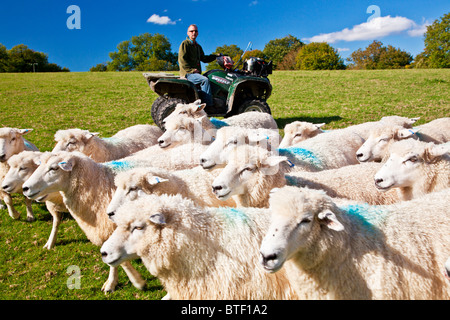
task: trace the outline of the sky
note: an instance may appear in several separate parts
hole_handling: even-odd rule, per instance
[[[16,0],[0,3],[0,42],[9,49],[18,44],[24,44],[33,50],[48,53],[49,61],[76,72],[83,72],[100,63],[110,61],[109,53],[115,51],[119,43],[142,33],[161,33],[169,39],[173,52],[178,52],[179,44],[185,39],[188,26],[193,23],[197,24],[199,29],[198,41],[202,46],[206,54],[213,53],[218,46],[235,44],[244,51],[251,41],[251,49],[263,50],[268,41],[291,35],[306,43],[325,41],[338,50],[342,58],[346,59],[354,51],[360,48],[364,49],[374,40],[405,50],[414,56],[423,51],[425,27],[450,11],[450,0],[420,0],[398,1],[373,0],[345,1],[257,0],[152,0],[107,1],[89,0]]]

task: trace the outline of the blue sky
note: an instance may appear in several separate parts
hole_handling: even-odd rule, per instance
[[[44,0],[16,0],[2,3],[0,11],[0,42],[9,49],[18,44],[26,44],[29,48],[47,53],[50,61],[73,71],[88,71],[90,67],[102,62],[110,61],[108,53],[115,51],[117,44],[132,37],[146,32],[163,34],[171,41],[172,51],[177,52],[179,44],[186,38],[188,24],[195,23],[200,27],[198,41],[207,53],[213,52],[218,46],[235,44],[244,50],[251,41],[252,48],[262,50],[268,41],[291,34],[307,43],[314,41],[326,41],[339,50],[343,59],[359,48],[364,48],[374,40],[380,40],[385,45],[393,45],[416,55],[424,49],[423,34],[426,26],[450,11],[450,0],[421,1],[417,0],[399,1],[370,0],[350,1],[249,0],[194,0],[144,1]],[[66,24],[74,12],[67,13],[67,8],[74,4],[80,8],[80,29],[69,29]],[[367,12],[368,7],[373,5],[376,10]]]

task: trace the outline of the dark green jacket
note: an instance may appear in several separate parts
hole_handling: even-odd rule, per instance
[[[194,43],[188,38],[182,42],[179,48],[178,59],[180,70],[180,76],[185,77],[187,73],[191,73],[195,68],[201,72],[201,62],[207,63],[215,60],[216,55],[205,55],[203,49],[198,43]]]

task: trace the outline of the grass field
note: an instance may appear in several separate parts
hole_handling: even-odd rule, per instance
[[[278,71],[269,77],[273,86],[273,93],[268,102],[280,128],[295,120],[327,123],[325,129],[340,128],[350,125],[378,119],[387,115],[397,115],[420,118],[418,125],[440,117],[448,117],[450,113],[450,70],[431,70],[334,71]],[[25,208],[19,196],[13,198],[22,215],[20,220],[12,220],[5,210],[0,210],[0,299],[160,299],[165,293],[158,280],[151,276],[140,261],[132,262],[148,282],[146,291],[139,291],[133,287],[121,269],[119,273],[119,286],[114,293],[106,295],[99,290],[108,277],[109,267],[102,262],[98,248],[90,243],[70,216],[66,215],[60,227],[55,248],[51,250],[42,249],[48,238],[51,228],[51,217],[44,205],[35,203],[33,207],[37,220],[31,223],[25,222]],[[88,129],[107,137],[126,127],[141,123],[152,123],[150,116],[150,107],[156,96],[150,89],[140,72],[124,73],[65,73],[43,74],[0,74],[0,105],[2,126],[35,129],[25,137],[38,146],[41,151],[50,151],[54,145],[53,135],[58,129],[77,128]],[[78,266],[81,277],[80,289],[69,290],[67,284],[73,278],[66,271],[72,266]]]

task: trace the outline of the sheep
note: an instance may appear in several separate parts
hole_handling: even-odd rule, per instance
[[[379,190],[384,191],[392,189],[397,189],[402,200],[408,200],[416,198],[428,193],[442,190],[450,187],[450,143],[442,144],[427,143],[411,139],[407,139],[392,144],[389,150],[390,155],[388,159],[374,176],[375,185]]]
[[[273,192],[270,198],[271,222],[260,248],[260,263],[265,270],[271,273],[284,270],[300,298],[317,299],[436,299],[448,300],[450,296],[450,283],[445,279],[441,267],[450,254],[450,221],[447,217],[450,189],[426,195],[422,198],[386,206],[370,206],[365,204],[345,206],[340,206],[321,191],[287,186]]]
[[[124,163],[131,162],[138,162],[143,161],[147,162],[149,166],[162,168],[170,170],[180,170],[192,168],[200,164],[200,155],[206,150],[208,146],[194,141],[193,143],[182,144],[169,149],[168,150],[159,148],[158,146],[154,146],[144,149],[124,158],[120,159],[120,162]],[[164,152],[155,151],[155,147],[163,151]]]
[[[83,130],[76,128],[64,130],[58,130],[55,134],[56,145],[52,151],[56,152],[61,151],[79,151],[89,156],[97,162],[104,162],[119,159],[129,155],[150,146],[157,144],[157,139],[164,133],[157,126],[149,125],[136,125],[122,130],[118,132],[110,138],[99,138],[97,133],[93,133],[87,130]]]
[[[364,142],[360,135],[350,130],[344,129],[338,129],[324,133],[303,141],[290,147],[277,149],[279,155],[286,156],[294,164],[293,171],[318,171],[336,168],[359,163],[356,158],[356,151]]]
[[[398,202],[401,200],[396,190],[392,190],[385,192],[380,192],[375,186],[373,180],[376,173],[381,167],[382,163],[370,162],[353,165],[345,166],[341,168],[327,170],[315,172],[290,172],[285,174],[286,184],[291,186],[302,187],[307,187],[311,189],[317,189],[324,190],[328,196],[335,198],[342,198],[365,202],[372,205],[391,204]]]
[[[268,274],[259,268],[255,268],[258,258],[257,252],[263,233],[268,225],[270,216],[267,209],[249,208],[240,209],[223,207],[219,208],[199,207],[191,200],[181,196],[164,194],[159,196],[153,194],[143,196],[135,201],[126,202],[118,209],[117,220],[117,228],[108,240],[102,245],[101,252],[103,261],[112,266],[116,266],[124,261],[140,257],[150,273],[158,278],[173,299],[297,299],[283,272],[279,274]]]
[[[270,114],[261,112],[247,112],[227,118],[223,120],[219,120],[214,118],[209,119],[204,109],[206,105],[199,100],[196,101],[188,104],[178,104],[173,112],[163,120],[163,127],[166,121],[175,116],[180,114],[188,117],[199,118],[204,117],[203,124],[205,130],[214,129],[218,129],[224,126],[236,126],[248,128],[255,128],[278,129],[278,125],[274,119]]]
[[[281,148],[285,148],[293,145],[310,138],[325,132],[320,128],[326,124],[324,123],[314,124],[309,122],[299,121],[295,121],[286,125],[284,129],[284,136],[279,146]]]
[[[56,153],[44,153],[40,159],[41,163],[31,176],[23,183],[23,192],[29,199],[37,199],[53,192],[60,192],[65,205],[87,237],[94,245],[101,246],[113,232],[116,226],[106,215],[106,208],[111,199],[114,188],[114,179],[115,173],[111,167],[97,162],[82,153],[61,151]],[[142,289],[146,283],[128,261],[121,265],[136,288]],[[117,267],[111,267],[108,279],[102,288],[102,292],[113,291],[118,282]]]
[[[9,170],[4,179],[2,185],[3,191],[10,193],[22,193],[22,185],[31,175],[37,168],[42,152],[36,151],[22,151],[21,153],[14,155],[8,160]],[[69,212],[64,203],[61,195],[58,191],[44,196],[46,197],[38,201],[45,201],[46,206],[53,219],[52,229],[48,240],[44,246],[47,249],[51,249],[55,246],[57,232],[61,221],[63,212]]]
[[[281,137],[278,130],[260,128],[258,129],[251,129],[236,127],[223,127],[217,131],[214,141],[209,145],[205,152],[200,155],[200,164],[205,169],[213,169],[216,165],[223,166],[226,162],[226,156],[228,152],[237,146],[244,144],[259,145],[266,148],[270,151],[275,151],[280,143]]]
[[[34,129],[24,129],[5,127],[0,129],[0,182],[3,180],[9,169],[7,162],[10,157],[21,152],[26,150],[33,151],[38,151],[37,147],[22,136],[32,131]],[[0,197],[5,203],[9,214],[11,218],[16,219],[20,218],[20,214],[14,207],[12,198],[10,194],[0,190]],[[26,220],[30,222],[35,220],[31,205],[32,201],[25,199],[27,217]]]
[[[387,150],[391,144],[397,141],[410,138],[416,139],[427,142],[444,143],[450,140],[450,118],[440,118],[418,127],[411,129],[396,125],[387,125],[374,128],[362,146],[358,149],[356,154],[358,161],[362,162],[373,161],[382,161],[382,159],[388,155]]]
[[[353,130],[352,131],[358,134],[365,140],[367,140],[372,130],[373,130],[381,126],[388,125],[397,125],[406,128],[411,128],[414,123],[420,119],[418,118],[410,118],[399,116],[385,116],[378,121],[374,121],[366,122],[359,124],[349,126],[345,129]]]
[[[180,194],[184,197],[191,199],[199,206],[204,206],[217,207],[221,206],[236,207],[236,202],[232,199],[225,201],[218,200],[212,192],[210,186],[214,178],[218,174],[218,170],[210,171],[205,171],[199,166],[192,169],[181,170],[177,171],[169,171],[164,169],[151,167],[149,168],[137,168],[116,174],[115,181],[116,190],[115,190],[110,203],[107,208],[107,214],[114,222],[115,211],[126,201],[132,201],[137,199],[142,192],[148,194]]]
[[[446,278],[450,281],[450,257],[449,257],[446,262],[445,265],[445,272],[444,270]]]
[[[212,184],[212,190],[219,200],[228,200],[230,197],[234,199],[238,207],[268,207],[268,196],[271,189],[285,185],[284,173],[288,171],[287,158],[273,155],[267,150],[257,146],[241,145],[232,150],[227,164],[220,173],[214,180]]]

